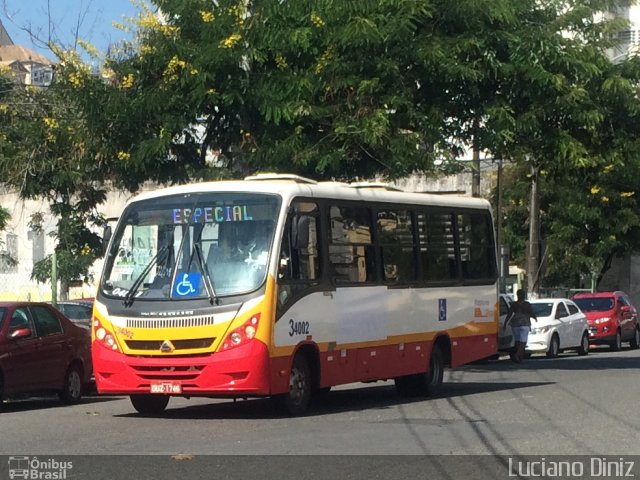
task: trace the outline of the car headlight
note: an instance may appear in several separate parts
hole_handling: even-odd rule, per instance
[[[532,329],[532,333],[535,334],[539,334],[546,333],[552,328],[549,326],[543,326],[541,327],[536,327]]]
[[[610,321],[610,317],[601,317],[603,318],[596,319],[594,322],[594,324],[599,325],[597,324],[602,324],[606,323]]]

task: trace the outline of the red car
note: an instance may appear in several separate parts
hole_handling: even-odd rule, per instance
[[[628,341],[633,349],[640,348],[640,329],[637,310],[631,303],[628,297],[624,292],[617,291],[613,292],[581,293],[573,297],[574,301],[585,314],[589,323],[590,343],[610,345],[612,350],[620,350],[622,342]]]
[[[0,302],[0,405],[3,398],[42,393],[57,392],[63,402],[71,404],[79,401],[85,385],[89,384],[92,373],[89,330],[75,325],[60,312],[48,304],[29,302]]]

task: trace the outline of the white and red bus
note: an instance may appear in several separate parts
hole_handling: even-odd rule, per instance
[[[242,397],[274,396],[293,415],[305,412],[313,395],[342,384],[394,378],[399,394],[435,393],[442,386],[444,367],[454,367],[496,354],[498,325],[496,249],[490,204],[482,199],[403,192],[379,185],[318,182],[293,175],[262,174],[239,181],[211,182],[172,187],[138,195],[127,204],[111,237],[95,303],[92,331],[93,366],[99,394],[129,394],[136,411],[151,414],[165,409],[171,396]]]

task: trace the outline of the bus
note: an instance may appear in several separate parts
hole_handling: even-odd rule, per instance
[[[341,384],[393,379],[400,395],[436,394],[442,387],[444,370],[497,354],[498,314],[497,310],[498,278],[493,221],[490,204],[483,199],[405,192],[377,183],[318,182],[294,175],[260,174],[242,180],[211,182],[170,187],[141,194],[127,203],[110,237],[95,301],[92,323],[92,358],[97,389],[100,394],[129,395],[134,408],[143,415],[163,412],[172,396],[224,398],[272,397],[291,415],[301,415],[308,409],[311,398]]]

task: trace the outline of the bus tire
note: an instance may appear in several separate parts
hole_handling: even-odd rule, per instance
[[[434,345],[431,355],[428,371],[420,374],[410,375],[395,378],[394,380],[396,389],[399,395],[405,397],[436,395],[441,391],[444,374],[444,358],[440,347]]]
[[[144,415],[158,414],[164,411],[168,404],[170,396],[166,395],[140,394],[130,395],[130,400],[135,410]]]
[[[428,395],[436,395],[441,392],[443,383],[445,363],[443,355],[438,345],[434,345],[431,354],[429,369],[425,376],[425,390]]]
[[[307,410],[310,403],[313,385],[309,363],[306,356],[302,354],[297,354],[294,358],[290,372],[289,385],[289,391],[278,397],[281,405],[287,414],[291,416],[299,416],[304,414]]]

